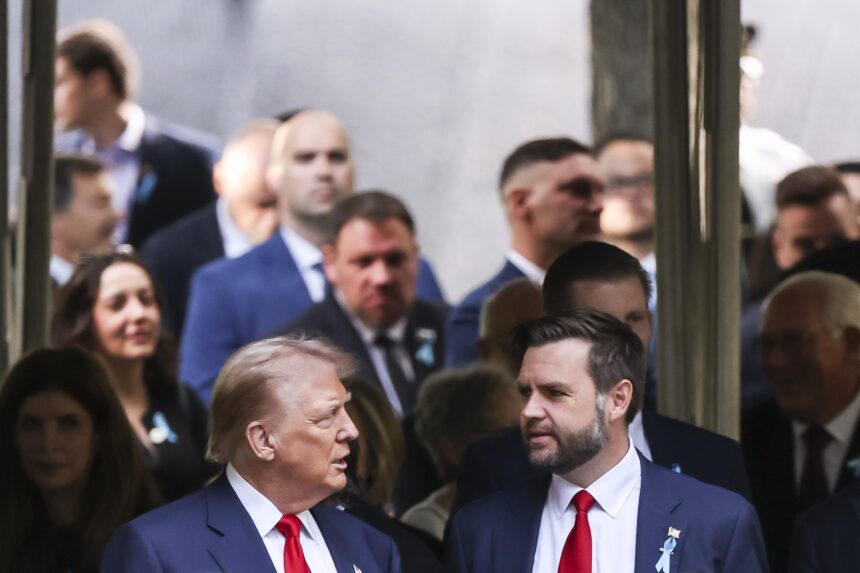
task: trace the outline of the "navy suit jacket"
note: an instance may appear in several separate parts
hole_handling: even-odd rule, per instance
[[[138,248],[149,235],[186,215],[204,207],[216,198],[212,180],[212,167],[221,152],[216,138],[160,120],[146,113],[144,130],[138,151],[140,166],[137,184],[131,200],[128,216],[128,230],[124,241]],[[79,130],[58,136],[57,148],[61,150],[80,150],[87,136]]]
[[[860,506],[860,481],[836,494],[826,502],[809,510],[798,518],[795,530],[790,568],[791,573],[855,573],[860,571]]]
[[[751,505],[737,494],[667,470],[649,462],[641,456],[641,488],[639,498],[635,552],[635,573],[654,573],[670,526],[682,531],[670,559],[670,571],[751,573],[768,571],[757,517]],[[544,475],[477,501],[454,515],[447,546],[448,569],[455,573],[527,573],[532,570],[539,532],[541,517],[549,486],[549,475]]]
[[[143,515],[119,528],[110,539],[103,555],[101,573],[190,573],[220,571],[226,573],[266,572],[274,573],[274,567],[260,535],[229,483],[223,474],[213,484],[186,497]],[[354,573],[356,565],[363,573],[401,572],[399,554],[392,540],[358,519],[334,508],[319,504],[310,510],[320,529],[339,573]]]
[[[181,335],[186,311],[189,287],[193,273],[202,266],[225,255],[223,241],[216,215],[215,204],[213,203],[188,215],[151,235],[143,244],[140,255],[155,278],[164,297],[164,311],[162,315],[162,324],[164,328],[178,337]]]
[[[519,269],[510,262],[506,260],[505,264],[495,276],[468,294],[464,298],[457,306],[453,308],[448,318],[446,335],[447,345],[445,354],[446,358],[446,367],[458,367],[470,364],[478,360],[477,347],[480,313],[484,300],[493,294],[501,287],[511,281],[525,276]]]
[[[795,482],[794,444],[791,419],[781,411],[775,401],[771,400],[745,411],[742,418],[741,440],[749,472],[754,504],[760,516],[772,570],[776,573],[786,572],[790,544],[794,527],[794,522],[799,512],[797,493],[798,486]],[[860,467],[848,463],[853,460],[860,460],[860,420],[858,420],[836,484],[837,491],[860,479]]]
[[[233,259],[219,259],[200,268],[192,278],[185,324],[181,340],[181,376],[201,397],[205,404],[209,403],[214,382],[222,366],[233,352],[246,344],[260,339],[272,330],[297,318],[313,303],[299,270],[280,233],[276,232],[270,239],[241,256]],[[438,284],[428,263],[422,259],[417,281],[417,295],[423,299],[427,293],[440,293]]]
[[[688,424],[651,412],[643,412],[643,429],[652,454],[654,463],[665,468],[675,469],[698,480],[730,490],[749,498],[750,491],[740,445],[733,440]],[[457,486],[457,495],[454,506],[455,510],[494,492],[549,473],[545,470],[529,463],[527,448],[517,427],[479,441],[468,448],[461,461]]]

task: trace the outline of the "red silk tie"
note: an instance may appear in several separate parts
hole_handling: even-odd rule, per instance
[[[305,560],[301,546],[300,541],[301,521],[294,515],[284,515],[275,527],[285,537],[284,554],[284,569],[285,573],[310,573],[310,570]]]
[[[577,512],[574,525],[566,540],[561,556],[558,573],[592,573],[592,539],[590,527],[588,522],[587,513],[597,501],[586,490],[582,490],[573,497],[572,504]]]

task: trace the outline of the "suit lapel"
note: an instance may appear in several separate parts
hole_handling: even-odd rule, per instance
[[[373,363],[362,338],[351,321],[335,298],[333,292],[329,290],[323,303],[326,307],[326,313],[331,323],[329,331],[333,334],[333,340],[341,347],[357,357],[361,364],[366,364],[368,370],[365,375],[378,382],[378,376],[373,367]]]
[[[531,571],[533,566],[540,527],[541,517],[549,486],[551,475],[545,475],[527,482],[521,495],[514,495],[508,496],[509,509],[511,513],[510,517],[499,524],[499,534],[493,537],[493,553],[497,556],[504,556],[505,562],[498,568],[513,571]]]
[[[297,308],[305,309],[314,303],[296,263],[280,231],[276,230],[272,237],[263,244],[265,256],[263,262],[264,267],[262,276],[271,277],[278,277],[281,294],[289,300],[289,304]]]
[[[242,573],[246,571],[253,571],[275,573],[275,570],[264,544],[250,516],[242,505],[226,478],[226,473],[222,473],[214,483],[206,489],[206,495],[208,507],[208,526],[222,535],[209,547],[209,552],[225,573]]]
[[[320,530],[338,573],[354,573],[354,565],[361,569],[368,569],[369,563],[362,567],[362,563],[355,561],[362,556],[351,554],[349,539],[344,534],[343,528],[337,526],[333,518],[338,510],[319,505],[310,510]]]
[[[441,337],[442,333],[437,331],[434,325],[426,319],[424,309],[420,301],[416,301],[409,319],[405,333],[404,344],[415,374],[415,381],[418,385],[430,374],[438,370],[442,362],[442,354],[443,350]]]
[[[855,423],[853,435],[841,467],[839,478],[836,485],[836,490],[842,489],[849,484],[860,479],[860,418]]]
[[[672,513],[682,501],[672,492],[671,484],[659,479],[657,474],[660,470],[640,454],[641,471],[642,477],[637,521],[635,563],[635,573],[654,573],[656,565],[663,555],[661,550],[669,537],[668,533],[671,526],[681,532],[670,558],[670,571],[679,571],[685,538],[686,521]]]
[[[203,251],[206,255],[207,260],[213,260],[225,256],[224,246],[224,242],[218,222],[215,203],[214,201],[210,206],[205,207],[205,217],[202,222],[201,227],[201,237],[204,243],[199,250]]]

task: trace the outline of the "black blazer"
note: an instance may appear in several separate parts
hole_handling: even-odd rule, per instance
[[[643,427],[655,464],[675,470],[704,482],[734,491],[748,498],[750,494],[742,453],[738,443],[733,440],[674,419],[647,411],[643,414]],[[491,493],[523,482],[533,477],[546,474],[546,470],[534,466],[529,462],[527,448],[517,427],[477,442],[467,449],[461,461],[454,510]]]
[[[744,412],[742,419],[741,441],[746,459],[752,490],[752,501],[759,514],[773,573],[781,573],[787,570],[788,556],[795,520],[799,511],[795,478],[793,433],[790,419],[772,399]],[[858,476],[848,462],[860,458],[860,424],[856,424],[836,487],[837,491],[856,480]]]
[[[860,569],[860,486],[860,480],[850,485],[822,504],[809,510],[798,518],[792,545],[790,569],[791,573],[856,573]]]
[[[181,127],[165,123],[147,114],[144,134],[139,147],[140,169],[137,185],[130,205],[128,232],[125,240],[137,249],[149,235],[177,220],[211,203],[215,197],[212,179],[212,167],[220,153],[214,140],[209,137]]]
[[[156,232],[145,241],[140,251],[140,255],[154,276],[165,299],[165,311],[163,317],[163,327],[179,338],[183,327],[191,278],[196,270],[205,264],[225,255],[223,241],[217,219],[214,202],[182,218],[163,229]]]

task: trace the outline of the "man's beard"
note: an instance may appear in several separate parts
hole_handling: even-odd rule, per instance
[[[553,434],[558,448],[555,452],[546,452],[541,448],[530,448],[529,455],[530,462],[536,466],[548,469],[556,474],[566,474],[581,466],[592,459],[605,447],[609,440],[603,409],[606,396],[598,396],[593,423],[587,428],[568,436]]]

